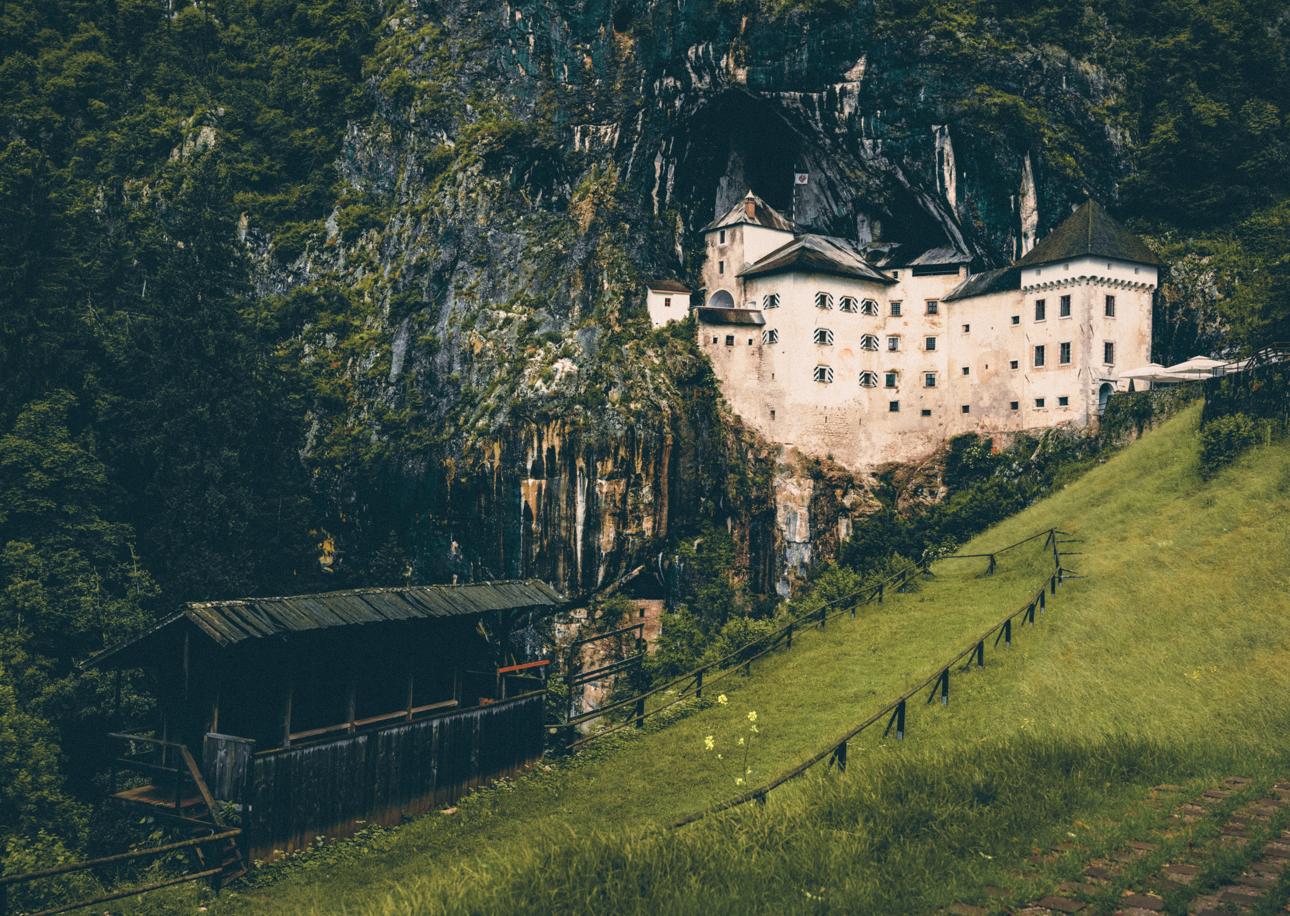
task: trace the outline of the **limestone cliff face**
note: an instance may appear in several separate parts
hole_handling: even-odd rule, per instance
[[[806,225],[866,240],[925,246],[954,242],[989,264],[1009,260],[1088,192],[1107,198],[1123,167],[1123,137],[1108,119],[1116,91],[1096,68],[1054,48],[1015,47],[955,26],[913,31],[879,19],[867,3],[804,12],[709,0],[466,3],[389,3],[369,69],[374,115],[348,128],[335,209],[299,257],[284,264],[252,222],[244,234],[259,258],[258,284],[299,320],[296,354],[312,380],[313,433],[303,449],[335,503],[340,548],[359,554],[389,537],[418,577],[539,575],[575,592],[593,588],[658,555],[670,537],[702,523],[726,523],[735,531],[755,586],[767,591],[793,568],[826,553],[865,506],[863,481],[831,486],[827,509],[796,473],[775,473],[776,457],[728,420],[690,330],[651,331],[644,320],[643,281],[655,275],[694,280],[701,251],[697,230],[750,187]]]

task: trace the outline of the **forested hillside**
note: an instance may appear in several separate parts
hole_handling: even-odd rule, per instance
[[[146,627],[182,600],[476,575],[541,575],[574,592],[605,583],[678,536],[728,522],[743,575],[765,587],[774,540],[770,464],[715,403],[710,371],[682,328],[650,331],[639,284],[652,275],[695,277],[697,228],[747,185],[783,204],[795,169],[809,170],[813,189],[797,214],[830,231],[920,244],[951,237],[991,265],[1010,260],[1029,222],[1046,232],[1088,194],[1152,237],[1172,267],[1158,302],[1157,358],[1290,338],[1290,22],[1282,5],[1258,0],[1093,0],[1087,3],[777,0],[461,3],[354,0],[11,0],[0,4],[0,664],[0,829],[11,854],[113,841],[112,829],[90,829],[101,734],[118,688],[74,667],[96,649]],[[127,716],[146,710],[147,684],[125,682],[118,693]],[[953,144],[952,190],[936,152],[942,135]]]

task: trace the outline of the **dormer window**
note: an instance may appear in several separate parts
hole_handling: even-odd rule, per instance
[[[876,317],[879,315],[879,306],[876,300],[870,299],[864,299],[861,304],[861,313],[867,316]]]
[[[859,376],[859,382],[861,387],[866,388],[876,388],[878,384],[878,378],[876,373],[871,371],[862,371]]]
[[[818,309],[831,310],[834,305],[834,300],[833,295],[827,292],[821,291],[816,293],[815,298],[815,305]]]
[[[833,383],[833,369],[825,365],[817,365],[814,369],[813,375],[814,381],[818,383],[829,384]]]
[[[763,344],[777,344],[779,341],[779,336],[778,329],[763,329],[762,336]]]
[[[769,293],[764,295],[762,301],[762,308],[765,310],[779,308],[780,304],[780,297],[778,293]]]
[[[871,351],[877,351],[879,348],[879,340],[876,335],[866,334],[861,337],[860,345],[862,350]]]
[[[848,296],[844,296],[839,301],[839,310],[848,313],[854,313],[858,311],[858,304],[855,298]]]
[[[832,345],[834,341],[834,335],[831,329],[825,328],[816,328],[814,332],[814,343],[818,345]]]

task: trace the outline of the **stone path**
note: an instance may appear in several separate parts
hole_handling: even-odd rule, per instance
[[[1179,801],[1183,788],[1164,784],[1153,789],[1148,804],[1173,804],[1172,814],[1145,839],[1130,841],[1108,855],[1087,861],[1078,880],[1063,882],[1049,893],[1022,906],[953,904],[947,911],[958,916],[989,916],[1000,912],[1017,916],[1053,916],[1057,914],[1114,914],[1118,916],[1145,916],[1167,912],[1210,916],[1237,913],[1290,913],[1290,782],[1278,782],[1262,790],[1246,777],[1229,777],[1194,799]],[[1028,858],[1033,866],[1055,862],[1073,847],[1064,842],[1046,854],[1037,853]],[[991,897],[1008,897],[1008,892],[995,890]]]

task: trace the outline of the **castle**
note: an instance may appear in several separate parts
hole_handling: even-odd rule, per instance
[[[1081,428],[1095,421],[1123,371],[1150,362],[1152,301],[1160,263],[1145,245],[1090,200],[1009,267],[970,274],[970,256],[951,248],[936,248],[904,259],[893,249],[861,249],[846,239],[804,232],[752,192],[704,229],[706,256],[701,277],[706,299],[696,310],[700,348],[708,352],[726,398],[741,418],[772,442],[864,471],[890,462],[914,463],[930,456],[951,436],[971,432],[994,435],[1065,425]],[[652,284],[646,300],[655,324],[686,316],[687,293],[673,283]]]

